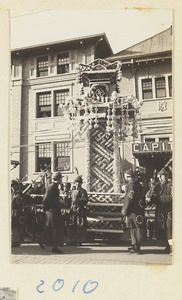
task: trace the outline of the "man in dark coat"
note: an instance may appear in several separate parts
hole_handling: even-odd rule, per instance
[[[143,188],[139,182],[140,181],[136,180],[133,172],[131,169],[124,172],[126,182],[127,182],[125,198],[124,199],[123,208],[122,212],[124,216],[126,216],[127,221],[127,225],[130,231],[131,240],[132,246],[131,248],[128,248],[129,252],[132,253],[142,254],[142,253],[140,249],[140,243],[142,238],[143,226],[145,225],[144,212],[144,201]]]
[[[158,197],[156,205],[156,224],[157,228],[159,228],[163,229],[164,234],[164,238],[166,241],[166,247],[164,251],[164,253],[170,253],[172,256],[172,182],[168,180],[170,176],[170,172],[168,170],[162,169],[158,174],[160,182],[159,189]]]
[[[86,236],[87,223],[85,207],[88,201],[88,197],[87,192],[83,187],[82,189],[82,184],[83,180],[81,176],[77,176],[74,181],[75,183],[75,187],[71,192],[71,206],[69,222],[68,231],[68,244],[75,245],[81,245],[81,243],[85,240]]]
[[[45,197],[43,201],[43,205],[45,213],[45,226],[42,234],[40,240],[40,247],[44,249],[45,248],[44,244],[47,242],[52,244],[52,252],[60,254],[64,253],[57,247],[60,243],[61,239],[63,239],[63,227],[62,220],[60,203],[59,198],[59,193],[58,184],[62,184],[62,176],[61,172],[54,172],[52,178],[52,183],[47,186]]]

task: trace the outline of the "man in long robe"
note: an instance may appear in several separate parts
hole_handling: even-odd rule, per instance
[[[59,193],[58,184],[62,184],[62,176],[61,172],[54,172],[52,178],[52,183],[47,186],[45,197],[43,201],[43,205],[45,213],[45,226],[40,238],[40,246],[43,250],[45,248],[44,244],[48,243],[52,245],[52,252],[55,253],[61,254],[63,253],[58,247],[62,241],[63,244],[63,223],[61,214],[61,210],[59,197]]]
[[[127,182],[126,190],[126,194],[124,200],[122,213],[126,217],[127,221],[127,225],[130,231],[130,232],[132,247],[128,249],[130,253],[142,254],[142,253],[140,249],[141,238],[142,240],[143,227],[145,226],[144,211],[144,197],[143,188],[139,182],[140,181],[136,180],[133,172],[131,169],[124,172],[126,182]]]
[[[83,180],[81,176],[77,176],[74,181],[75,183],[75,187],[76,188],[71,191],[71,206],[69,222],[68,229],[68,244],[73,245],[81,245],[81,243],[85,241],[87,231],[87,226],[86,211],[85,207],[88,201],[88,197],[87,192],[83,187],[82,189],[82,184]]]

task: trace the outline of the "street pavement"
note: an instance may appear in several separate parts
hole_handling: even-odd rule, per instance
[[[51,247],[47,246],[45,250],[41,249],[38,244],[34,243],[24,243],[19,247],[13,247],[11,255],[11,263],[16,264],[80,264],[87,265],[98,264],[107,265],[130,264],[142,264],[140,265],[149,264],[157,264],[168,265],[172,264],[172,257],[168,254],[163,254],[164,246],[161,242],[155,240],[153,241],[147,241],[142,245],[141,249],[143,253],[142,255],[133,254],[129,254],[127,250],[129,245],[124,243],[117,245],[113,244],[93,243],[87,244],[89,243],[82,244],[82,246],[67,246],[65,245],[59,249],[63,250],[64,254],[55,254],[51,252]]]

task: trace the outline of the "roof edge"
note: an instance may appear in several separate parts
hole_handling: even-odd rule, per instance
[[[171,35],[172,35],[172,31],[171,26],[172,28],[172,25],[166,29],[151,36],[135,44],[130,46],[127,48],[123,49],[123,50],[116,53],[116,54],[120,52],[125,51],[138,45],[148,40],[150,40],[150,39],[155,37],[161,34],[170,29],[171,29]]]
[[[74,38],[64,40],[60,40],[52,42],[37,44],[36,44],[29,46],[21,47],[17,48],[13,48],[11,49],[11,53],[13,53],[17,51],[19,51],[35,49],[48,46],[55,46],[59,44],[72,42],[81,40],[85,40],[94,38],[99,37],[104,37],[105,40],[108,45],[109,48],[112,54],[113,54],[113,50],[112,49],[108,39],[105,33],[100,33],[91,35],[83,36],[82,36]]]
[[[113,55],[113,59],[116,58],[122,57],[122,54],[118,54],[121,53],[130,49],[138,45],[151,39],[152,38],[153,38],[167,31],[167,30],[171,30],[171,36],[173,32],[172,31],[172,24],[171,26],[164,30],[155,34],[156,35],[153,35],[137,43],[126,48],[122,50],[117,52]],[[112,59],[111,57],[108,57],[109,60],[109,58]],[[141,53],[140,55],[142,55]],[[146,53],[145,54],[146,56]]]
[[[172,50],[168,50],[166,51],[162,51],[150,53],[137,54],[125,56],[123,55],[122,57],[121,55],[110,57],[105,58],[105,60],[110,61],[121,60],[125,61],[123,60],[130,60],[134,58],[136,59],[141,58],[145,59],[150,58],[154,56],[160,55],[171,54],[172,57]]]

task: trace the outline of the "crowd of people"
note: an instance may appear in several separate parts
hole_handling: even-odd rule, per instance
[[[149,189],[145,195],[143,188],[141,184],[131,169],[124,172],[126,183],[127,181],[126,189],[126,193],[124,199],[122,214],[126,217],[126,222],[130,232],[132,246],[128,249],[130,253],[142,254],[140,247],[141,242],[143,233],[146,231],[147,224],[145,218],[145,207],[148,206],[155,205],[155,219],[154,224],[155,236],[159,239],[164,239],[166,246],[163,253],[168,253],[172,255],[172,185],[171,174],[170,170],[163,168],[157,175],[157,179],[151,178],[149,184]]]
[[[54,172],[52,176],[52,183],[49,184],[46,190],[45,196],[43,201],[43,205],[45,213],[45,225],[42,233],[40,237],[40,246],[43,250],[45,248],[45,244],[50,243],[52,244],[52,252],[57,253],[63,253],[58,247],[59,245],[63,245],[64,229],[68,230],[67,231],[67,244],[72,245],[76,245],[81,243],[84,239],[86,232],[86,218],[85,207],[88,201],[88,196],[86,190],[82,186],[83,181],[81,176],[77,176],[74,181],[74,188],[70,190],[71,187],[69,183],[62,184],[62,176],[61,172]],[[59,190],[59,185],[62,186]]]
[[[45,245],[52,245],[52,252],[57,253],[62,253],[58,246],[62,246],[65,240],[67,245],[74,245],[72,246],[80,245],[85,240],[87,224],[86,213],[86,206],[88,199],[87,191],[82,186],[83,180],[81,176],[77,175],[72,186],[69,182],[62,183],[62,173],[58,171],[53,173],[49,179],[49,182],[46,181],[45,186],[42,181],[30,186],[24,195],[22,189],[22,184],[14,179],[12,182],[12,189],[11,193],[12,197],[12,227],[15,228],[20,227],[20,218],[23,222],[22,210],[25,210],[26,204],[29,204],[29,208],[36,206],[30,204],[43,204],[42,223],[39,244],[42,249],[45,249]],[[26,213],[26,220],[28,217],[28,224],[32,232],[36,241],[36,234],[34,228],[36,224],[37,227],[37,220],[35,211],[28,209]],[[27,189],[24,185],[24,191]]]
[[[72,186],[69,182],[62,183],[62,173],[58,171],[46,177],[46,182],[39,182],[27,188],[24,186],[25,191],[24,196],[20,187],[22,184],[14,179],[12,183],[12,227],[16,228],[16,221],[24,218],[22,215],[17,219],[17,214],[26,203],[36,200],[36,204],[43,204],[42,225],[40,228],[39,246],[44,250],[47,245],[52,245],[52,252],[62,254],[61,248],[66,241],[66,245],[79,245],[86,240],[87,227],[86,208],[88,200],[87,192],[82,186],[83,181],[82,176],[77,175]],[[123,202],[122,217],[130,233],[131,245],[128,249],[129,253],[142,254],[141,247],[142,239],[148,229],[150,236],[154,230],[156,239],[165,240],[166,246],[163,252],[172,254],[172,189],[171,170],[164,168],[159,172],[155,178],[151,178],[149,184],[148,190],[146,193],[141,183],[141,177],[135,174],[131,169],[124,172],[125,182],[125,194]],[[145,215],[145,207],[155,207],[155,220],[147,222]],[[30,221],[30,226],[34,233],[35,220],[30,212],[27,216]]]

